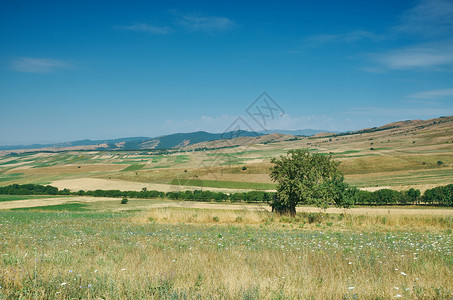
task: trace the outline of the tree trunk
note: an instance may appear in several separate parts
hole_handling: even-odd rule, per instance
[[[289,210],[289,214],[293,217],[297,216],[296,215],[296,205],[290,205]]]

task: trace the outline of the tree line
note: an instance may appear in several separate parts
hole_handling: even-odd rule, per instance
[[[257,191],[230,193],[216,192],[201,190],[170,192],[163,192],[144,188],[140,191],[98,190],[87,191],[81,190],[76,192],[72,192],[68,189],[59,189],[50,185],[28,184],[13,184],[6,186],[0,187],[0,194],[15,195],[77,195],[82,196],[128,198],[166,198],[174,200],[210,202],[210,201],[223,202],[272,203],[277,199],[277,193],[273,192]],[[445,186],[441,186],[426,190],[422,196],[420,190],[412,188],[406,191],[397,191],[389,189],[382,189],[371,192],[360,190],[354,187],[347,187],[343,192],[342,190],[344,201],[352,205],[402,205],[421,204],[453,207],[453,183]],[[317,205],[317,200],[315,199],[307,203]],[[327,204],[335,204],[333,200]]]

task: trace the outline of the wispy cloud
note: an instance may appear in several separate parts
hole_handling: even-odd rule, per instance
[[[445,43],[429,44],[412,46],[387,52],[382,54],[376,54],[372,55],[374,59],[385,67],[391,69],[409,69],[420,68],[424,69],[449,65],[453,64],[453,41],[449,41]]]
[[[453,88],[448,88],[450,89],[444,89],[425,91],[411,94],[406,96],[407,98],[426,99],[435,99],[453,96]]]
[[[307,37],[304,41],[304,44],[307,46],[317,47],[325,44],[332,43],[349,43],[354,42],[365,39],[378,41],[384,38],[370,31],[358,30],[350,32],[337,34],[319,34]]]
[[[198,14],[191,13],[189,14],[182,14],[176,13],[177,17],[178,17],[177,24],[182,26],[187,29],[193,31],[200,31],[210,33],[220,32],[229,30],[235,27],[236,23],[230,19],[225,17],[215,16],[209,16]]]
[[[400,32],[421,35],[425,37],[439,37],[444,35],[451,36],[453,32],[453,2],[449,0],[424,0],[419,2],[416,6],[406,11],[401,17],[399,24],[393,28],[396,32]]]
[[[152,25],[144,23],[134,23],[133,25],[125,26],[116,26],[114,27],[120,30],[142,32],[151,34],[162,35],[171,33],[173,31],[172,28],[166,26],[162,27]]]
[[[10,65],[11,69],[18,72],[37,73],[45,73],[54,72],[59,70],[72,69],[75,67],[74,64],[70,63],[70,62],[58,59],[42,58],[20,57],[13,60]]]
[[[385,116],[395,118],[406,118],[410,119],[416,117],[425,117],[447,115],[453,115],[453,108],[444,108],[422,107],[413,107],[415,108],[405,107],[396,108],[390,107],[355,107],[344,113],[349,114],[364,116]]]

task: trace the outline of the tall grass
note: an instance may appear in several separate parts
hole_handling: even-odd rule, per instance
[[[179,210],[162,210],[136,215],[129,214],[0,212],[0,298],[13,299],[100,299],[189,299],[193,298],[260,299],[353,299],[386,299],[400,295],[407,298],[424,298],[449,299],[453,290],[453,238],[451,232],[436,233],[405,231],[384,232],[350,229],[335,229],[335,225],[310,229],[289,226],[303,223],[309,215],[291,219],[272,218],[272,214],[263,212],[238,212],[236,216],[243,216],[242,225],[235,219],[227,225],[228,212],[192,211],[194,220],[199,220],[198,224],[186,224],[180,211],[190,212],[189,208]],[[310,223],[325,226],[327,219],[318,218]],[[271,225],[254,226],[255,222],[263,221]],[[346,216],[337,222],[349,222]]]
[[[395,210],[389,209],[389,214],[381,215],[347,214],[347,212],[340,214],[330,214],[321,212],[315,213],[297,213],[295,217],[277,215],[264,209],[260,210],[247,210],[245,207],[243,210],[199,209],[190,208],[191,203],[183,202],[182,205],[187,205],[187,207],[164,207],[151,209],[143,212],[138,213],[130,220],[135,223],[146,223],[155,222],[164,224],[169,223],[176,224],[180,223],[197,224],[255,225],[263,225],[273,227],[277,227],[285,226],[309,229],[329,228],[342,230],[346,229],[382,231],[390,231],[405,230],[420,231],[424,232],[428,231],[435,232],[453,229],[453,216],[443,215],[423,215],[399,213]]]

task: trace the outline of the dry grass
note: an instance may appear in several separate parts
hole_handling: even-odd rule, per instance
[[[164,224],[183,224],[245,226],[265,226],[276,227],[287,226],[291,228],[308,229],[325,228],[340,230],[359,230],[388,231],[407,230],[425,232],[440,232],[453,229],[453,210],[425,210],[420,213],[417,209],[382,209],[381,213],[368,214],[368,209],[358,209],[352,213],[339,210],[335,213],[327,213],[312,209],[299,213],[294,217],[280,216],[258,207],[242,208],[238,207],[234,210],[222,208],[216,209],[189,207],[169,207],[164,205],[139,213],[131,218],[131,222],[143,224],[155,223]]]
[[[135,216],[89,213],[54,213],[8,212],[0,213],[0,234],[4,237],[0,246],[2,255],[0,262],[0,296],[7,298],[38,299],[133,299],[214,299],[330,299],[353,298],[366,299],[391,298],[397,295],[419,299],[424,298],[449,299],[453,290],[451,251],[453,241],[451,233],[423,233],[395,231],[391,233],[355,230],[358,220],[354,215],[349,221],[354,224],[346,230],[323,226],[310,229],[296,227],[294,221],[275,218],[270,225],[252,226],[272,214],[264,212],[190,210],[186,209],[159,209]],[[242,215],[242,227],[235,218]],[[186,220],[197,225],[182,224]],[[219,222],[212,220],[217,215]],[[372,224],[374,219],[366,217]]]
[[[252,225],[261,224],[265,222],[269,219],[271,214],[265,210],[255,210],[239,209],[235,210],[215,209],[180,208],[168,207],[163,207],[146,211],[135,216],[131,220],[132,222],[141,223],[148,223],[152,222],[163,223],[171,223],[175,224],[179,223],[198,224],[241,224]]]

